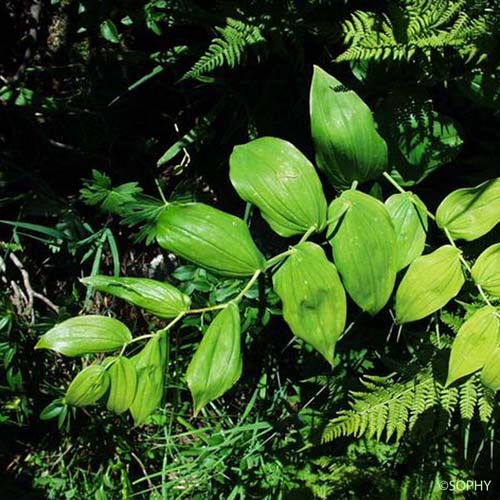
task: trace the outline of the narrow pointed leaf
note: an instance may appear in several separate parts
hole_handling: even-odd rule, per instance
[[[489,232],[492,228],[500,222],[500,177],[485,182],[472,188],[463,188],[452,192],[441,202],[436,213],[436,221],[439,227],[448,230],[453,239],[462,239],[468,241],[474,240]]]
[[[250,202],[259,208],[263,217],[275,232],[286,237],[304,233],[314,225],[320,231],[324,227],[326,220],[327,204],[319,178],[313,165],[297,148],[287,141],[272,137],[264,137],[236,147],[230,158],[230,179],[237,192],[245,201]]]
[[[487,359],[481,372],[481,382],[487,387],[494,391],[498,391],[500,388],[500,347],[497,346],[490,355]]]
[[[411,193],[399,193],[391,196],[386,200],[385,204],[394,226],[396,234],[397,258],[397,267],[398,271],[408,266],[414,259],[422,254],[425,246],[426,236],[428,225],[427,216],[424,205],[418,197]]]
[[[449,363],[448,376],[446,385],[450,384],[462,377],[470,374],[482,368],[495,349],[498,343],[500,330],[500,322],[494,307],[486,306],[475,312],[460,328],[452,346]]]
[[[64,400],[66,404],[79,407],[87,406],[95,403],[104,395],[109,387],[109,377],[104,366],[98,365],[91,365],[81,371],[73,380],[67,390]]]
[[[214,319],[205,333],[187,369],[186,377],[193,399],[195,415],[199,412],[205,405],[221,396],[233,386],[241,375],[242,370],[240,318],[238,306],[230,302]]]
[[[102,292],[111,294],[154,314],[162,318],[172,318],[189,309],[191,302],[189,297],[170,284],[146,278],[99,276],[88,277],[81,280],[82,283]]]
[[[472,268],[472,276],[475,282],[479,285],[488,293],[496,297],[500,297],[500,242],[489,247],[480,254]]]
[[[187,203],[185,204],[172,204],[164,211],[159,220],[157,230],[157,240],[161,247],[216,273],[229,276],[249,276],[259,269],[264,269],[265,259],[254,243],[247,226],[243,220],[207,205],[200,203]]]
[[[41,337],[35,347],[37,349],[50,349],[70,357],[93,353],[109,352],[121,348],[133,338],[130,331],[125,325],[116,319],[103,316],[93,315],[89,315],[71,318],[55,326]]]
[[[329,262],[322,248],[313,243],[307,242],[296,246],[293,252],[273,277],[274,287],[283,304],[283,316],[294,334],[308,343],[324,356],[327,361],[333,365],[334,351],[337,340],[345,328],[346,316],[346,295],[334,264]]]
[[[362,182],[378,177],[387,167],[387,145],[377,131],[371,111],[361,98],[353,91],[345,87],[342,83],[319,67],[315,66],[311,87],[310,98],[311,129],[315,148],[317,165],[324,172],[335,187],[344,188],[349,187],[354,180]]]
[[[411,263],[396,292],[395,306],[397,323],[401,324],[421,319],[440,309],[456,296],[462,287],[465,280],[461,266],[460,255],[460,250],[450,245],[445,245],[431,253],[417,258]]]
[[[137,383],[134,400],[130,406],[130,411],[134,420],[135,425],[141,425],[151,415],[161,402],[164,390],[164,376],[166,360],[165,355],[165,337],[157,335],[148,341],[142,350],[131,359],[135,367],[137,374]]]
[[[135,365],[130,359],[123,357],[118,357],[113,363],[109,369],[110,389],[107,404],[107,409],[119,415],[129,409],[135,397],[137,385],[137,373]]]
[[[348,190],[332,202],[329,209],[328,217],[331,222],[329,226],[328,237],[332,246],[335,265],[341,276],[346,290],[359,307],[373,315],[380,311],[390,298],[395,282],[397,267],[396,235],[392,221],[386,208],[382,202],[364,193],[353,190]]]

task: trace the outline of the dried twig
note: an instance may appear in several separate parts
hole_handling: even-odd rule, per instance
[[[59,312],[59,307],[57,306],[42,294],[33,290],[30,281],[29,274],[22,263],[15,254],[13,251],[9,255],[10,259],[19,270],[22,276],[26,295],[23,294],[15,282],[11,282],[11,286],[16,294],[21,296],[24,300],[33,321],[34,321],[34,298],[38,299],[45,303],[52,310],[57,313]]]

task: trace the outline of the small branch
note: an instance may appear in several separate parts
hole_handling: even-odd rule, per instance
[[[46,297],[40,293],[33,290],[30,283],[29,275],[23,265],[17,257],[12,251],[9,255],[10,260],[17,266],[23,277],[23,282],[25,286],[27,292],[30,298],[30,303],[33,307],[33,298],[36,298],[42,301],[50,308],[57,313],[59,312],[59,307],[57,306],[51,301]]]
[[[252,286],[258,278],[259,276],[262,272],[259,268],[253,275],[252,277],[247,284],[233,301],[237,303],[240,301]]]
[[[204,307],[206,308],[192,309],[186,311],[186,314],[202,314],[202,313],[225,308],[227,305],[227,303],[223,303],[225,304],[221,304],[212,306]]]
[[[157,331],[156,334],[158,334],[158,335],[170,329],[185,316],[186,312],[184,311],[180,313],[174,318],[174,319],[163,328]]]
[[[404,194],[407,193],[392,177],[388,172],[383,172],[383,177],[385,177],[399,192]]]
[[[267,260],[266,265],[266,271],[285,258],[292,254],[294,250],[293,247],[288,250],[277,255]]]
[[[405,194],[413,195],[413,193],[409,191],[407,191],[401,186],[391,177],[389,173],[385,172],[382,174],[384,178],[389,181],[390,184],[397,189],[400,193]],[[435,221],[435,216],[424,205],[425,212],[430,219],[434,221]]]
[[[317,226],[315,225],[311,227],[310,227],[302,237],[299,241],[298,245],[305,242],[311,235],[312,234],[317,231]]]

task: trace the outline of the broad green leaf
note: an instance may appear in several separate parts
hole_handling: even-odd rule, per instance
[[[353,190],[347,190],[330,204],[328,216],[330,223],[328,233],[328,238],[332,246],[335,265],[341,276],[346,290],[356,304],[364,310],[374,315],[382,309],[390,298],[395,282],[397,267],[396,235],[392,221],[386,208],[382,202],[364,193]]]
[[[107,409],[119,415],[129,409],[134,400],[137,386],[137,373],[135,365],[133,361],[127,358],[121,356],[114,361],[108,371],[110,382],[110,389],[107,404]]]
[[[35,347],[35,349],[49,349],[70,357],[94,353],[101,353],[113,351],[121,348],[133,338],[130,331],[125,325],[116,319],[97,315],[89,315],[71,318],[55,326],[41,337]]]
[[[220,397],[234,385],[241,375],[242,370],[240,316],[238,306],[231,302],[216,316],[205,333],[187,369],[186,377],[193,399],[195,415],[208,403]]]
[[[82,370],[73,380],[67,390],[64,401],[68,405],[80,407],[91,405],[98,401],[106,392],[109,387],[109,377],[104,366],[94,364]]]
[[[410,265],[398,288],[395,301],[396,319],[397,323],[401,324],[421,319],[440,309],[456,296],[462,287],[465,280],[461,266],[460,255],[460,250],[450,245],[444,245],[433,252],[416,258]]]
[[[310,107],[312,135],[315,148],[317,165],[324,172],[335,187],[344,188],[349,187],[354,180],[362,182],[378,177],[387,167],[387,145],[377,131],[371,111],[361,98],[353,91],[345,87],[342,83],[315,65],[310,94]]]
[[[386,100],[377,117],[389,147],[389,163],[391,167],[391,175],[401,186],[410,186],[420,183],[438,168],[453,161],[461,150],[463,143],[457,124],[450,118],[433,110],[432,98],[420,88],[398,90],[392,92]]]
[[[500,388],[500,347],[497,346],[489,356],[486,361],[481,372],[481,382],[487,387],[494,391],[498,391]]]
[[[472,72],[466,72],[464,77],[458,81],[458,88],[464,92],[467,97],[471,98],[475,103],[492,109],[496,111],[500,104],[500,74],[498,70],[488,71],[478,67]]]
[[[120,39],[116,25],[109,18],[100,24],[100,31],[103,38],[112,43],[119,43]]]
[[[129,408],[134,420],[135,425],[140,425],[151,415],[161,402],[164,390],[164,376],[166,361],[166,338],[162,335],[156,335],[149,340],[141,351],[131,359],[137,374],[137,384],[134,398]]]
[[[102,292],[108,293],[140,307],[162,318],[173,318],[189,309],[191,302],[189,297],[170,284],[146,278],[114,277],[98,275],[81,279],[82,283]]]
[[[314,225],[318,231],[323,229],[326,221],[327,204],[319,178],[314,167],[304,155],[290,143],[284,140],[272,137],[264,137],[236,147],[230,158],[230,179],[237,192],[244,200],[258,206],[264,218],[275,232],[286,237],[304,233]]]
[[[186,203],[184,204],[170,204],[159,219],[157,230],[157,240],[161,247],[218,274],[229,276],[249,276],[259,269],[264,269],[265,259],[254,243],[247,227],[243,220],[207,205],[200,203]]]
[[[449,385],[461,377],[468,375],[482,368],[498,344],[500,329],[500,324],[498,316],[494,307],[489,306],[485,306],[474,313],[460,328],[452,346],[449,363],[448,374],[446,385]]]
[[[500,243],[492,245],[480,254],[472,268],[472,276],[475,282],[479,285],[488,293],[496,297],[500,297]]]
[[[427,228],[428,228],[427,214],[423,203],[417,196],[412,193],[399,193],[391,196],[386,200],[385,204],[393,223],[396,234],[397,258],[397,267],[398,271],[408,266],[414,259],[422,254],[425,246]]]
[[[329,262],[322,248],[314,243],[307,242],[296,246],[291,254],[273,277],[274,287],[283,304],[283,316],[294,334],[308,343],[324,356],[327,361],[333,365],[335,345],[345,326],[346,316],[346,295],[334,264]]]
[[[468,241],[474,240],[484,235],[500,222],[500,177],[485,182],[472,188],[463,188],[452,192],[441,202],[436,213],[436,221],[439,227],[448,230],[453,239],[462,239]]]

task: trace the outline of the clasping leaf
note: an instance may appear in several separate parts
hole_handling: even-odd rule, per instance
[[[205,405],[221,396],[233,386],[241,375],[242,370],[240,317],[238,306],[231,302],[215,317],[205,333],[187,369],[186,377],[193,399],[195,415],[199,412]]]
[[[167,338],[163,335],[155,335],[146,344],[140,352],[131,359],[137,374],[137,384],[134,398],[130,407],[130,411],[136,425],[142,424],[150,416],[160,403],[163,395],[164,387],[164,376],[166,361],[166,355],[167,347],[165,343]]]
[[[477,239],[491,230],[500,220],[500,177],[485,182],[472,188],[463,188],[452,192],[441,202],[436,213],[436,221],[439,227],[447,230],[452,238],[470,241]]]
[[[482,368],[495,349],[498,343],[500,330],[500,322],[495,308],[490,306],[485,306],[474,313],[460,328],[452,346],[449,364],[448,376],[446,385],[449,385],[461,377],[468,375]],[[491,367],[489,367],[484,378],[489,379],[490,375]]]
[[[236,147],[230,158],[230,179],[237,192],[244,200],[257,206],[266,220],[275,232],[286,237],[304,233],[314,225],[318,231],[323,230],[326,220],[327,204],[319,178],[314,167],[304,155],[290,143],[284,140],[272,137],[264,137]]]
[[[264,269],[265,259],[253,241],[248,228],[243,220],[212,207],[201,203],[187,203],[183,204],[172,204],[167,207],[159,219],[157,230],[157,240],[161,247],[218,274],[229,276],[251,276],[259,269]]]
[[[146,278],[118,277],[104,276],[99,275],[81,279],[82,283],[102,292],[109,293],[156,315],[162,318],[173,318],[189,309],[191,302],[189,297],[170,284]]]
[[[401,324],[422,319],[443,307],[454,297],[458,294],[463,285],[465,280],[460,261],[460,250],[450,245],[444,245],[431,253],[417,258],[411,263],[396,292],[395,307],[397,323]]]
[[[341,188],[348,188],[355,180],[362,182],[378,177],[387,167],[387,145],[377,131],[371,111],[361,98],[353,91],[345,87],[342,83],[319,67],[315,66],[311,87],[310,98],[311,129],[315,148],[317,165],[326,174],[333,186]]]
[[[348,190],[332,202],[329,208],[329,222],[328,237],[332,247],[335,264],[341,276],[346,290],[359,307],[373,315],[380,311],[390,298],[396,278],[397,262],[396,233],[387,209],[380,201],[364,193],[353,190]]]
[[[334,264],[328,261],[324,252],[317,244],[306,242],[296,246],[293,252],[273,277],[274,288],[281,299],[283,304],[283,316],[294,334],[308,343],[324,356],[329,363],[333,365],[335,345],[345,326],[346,316],[346,295]]]
[[[41,337],[35,347],[35,349],[49,349],[68,356],[80,356],[85,354],[109,352],[121,348],[132,339],[131,331],[122,323],[116,319],[97,315],[89,315],[71,318],[55,326]]]
[[[104,366],[94,364],[82,370],[73,380],[67,390],[64,401],[68,405],[80,407],[86,406],[96,403],[106,392],[110,383],[108,374]]]

